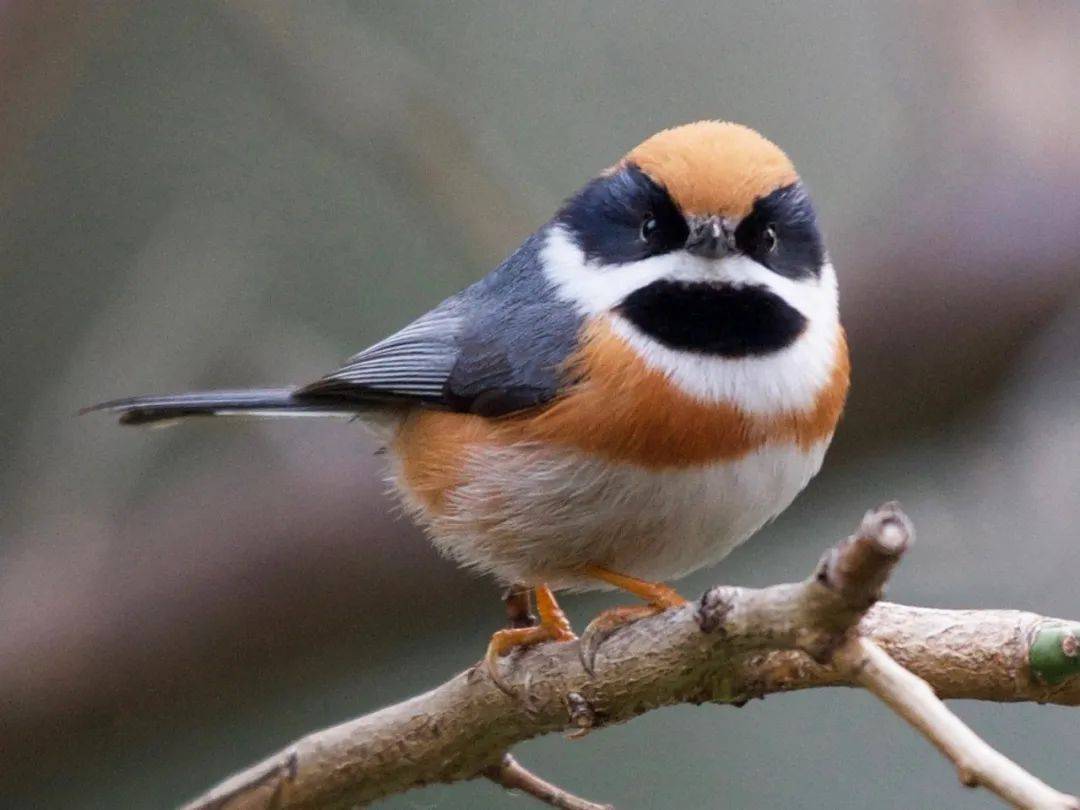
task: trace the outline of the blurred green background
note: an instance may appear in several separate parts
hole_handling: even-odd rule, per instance
[[[759,129],[789,151],[813,191],[838,272],[856,370],[850,409],[822,474],[787,513],[721,565],[679,584],[690,595],[717,581],[754,585],[797,578],[875,502],[898,497],[915,520],[921,539],[892,583],[891,598],[925,605],[1023,608],[1076,618],[1080,510],[1080,50],[1080,5],[1068,3],[612,3],[126,2],[122,0],[0,1],[0,744],[0,807],[159,807],[172,805],[301,734],[429,688],[475,661],[504,615],[496,588],[443,562],[387,500],[374,445],[357,427],[335,422],[187,424],[165,431],[119,430],[108,418],[72,418],[77,407],[127,393],[308,380],[489,270],[584,180],[659,127],[704,118],[736,119]],[[769,807],[986,807],[988,797],[963,791],[940,756],[864,694],[824,691],[759,700],[742,709],[678,707],[570,743],[556,736],[520,746],[519,759],[565,787],[624,808]],[[1079,792],[1080,714],[1063,708],[960,703],[954,708],[992,742],[1059,788]],[[481,782],[415,791],[385,803],[394,808],[525,806]],[[616,597],[573,597],[565,603],[578,626]]]

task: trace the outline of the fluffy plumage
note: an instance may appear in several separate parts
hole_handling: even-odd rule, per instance
[[[447,555],[502,580],[576,588],[605,587],[581,572],[589,564],[650,580],[677,576],[718,559],[785,508],[817,471],[843,408],[849,377],[847,348],[838,318],[836,277],[824,251],[809,197],[785,154],[761,135],[733,123],[701,122],[660,132],[629,152],[617,165],[588,183],[495,271],[321,379],[300,388],[130,398],[103,404],[130,424],[197,415],[347,414],[380,427],[388,442],[395,486],[408,507]],[[704,228],[719,236],[704,251],[692,239]]]
[[[681,390],[668,375],[647,365],[639,353],[604,320],[595,321],[572,362],[579,382],[549,407],[492,421],[455,413],[415,412],[404,421],[392,445],[395,485],[412,513],[428,528],[437,545],[456,559],[507,581],[546,581],[554,587],[604,587],[574,572],[589,562],[645,579],[663,579],[683,574],[722,557],[786,507],[819,468],[845,401],[849,378],[847,346],[838,328],[807,408],[743,409],[729,400],[708,402]]]
[[[428,438],[437,449],[418,458],[397,450],[393,455],[398,490],[408,510],[427,529],[436,546],[459,563],[505,582],[546,583],[556,589],[591,590],[609,587],[581,573],[583,564],[596,564],[647,580],[671,580],[716,562],[786,508],[819,469],[828,443],[827,438],[805,450],[786,442],[767,445],[734,460],[659,469],[612,461],[570,448],[535,443],[512,445],[476,443],[464,455],[453,456],[462,433],[441,434],[442,421],[454,415],[414,414],[404,427],[405,442]],[[424,467],[422,476],[414,477],[418,466]],[[462,426],[463,433],[480,426]]]

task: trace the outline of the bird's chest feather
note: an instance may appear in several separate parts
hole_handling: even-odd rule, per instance
[[[735,459],[685,467],[654,470],[630,463],[609,461],[574,449],[532,444],[475,447],[468,456],[457,483],[434,508],[419,504],[418,510],[437,544],[452,557],[510,580],[539,578],[561,587],[593,587],[595,583],[575,577],[574,569],[593,562],[642,578],[663,579],[676,577],[719,559],[784,509],[820,468],[827,440],[805,450],[790,442],[762,448]]]
[[[821,341],[807,341],[780,358],[780,364],[771,360],[734,363],[703,361],[700,368],[682,368],[663,356],[653,363],[647,362],[641,350],[617,331],[618,324],[603,319],[589,327],[571,367],[581,378],[561,399],[539,413],[508,426],[510,430],[547,443],[573,447],[609,460],[627,462],[651,469],[683,468],[739,459],[769,445],[791,443],[805,451],[832,435],[846,399],[849,377],[847,350],[839,327]],[[718,394],[689,393],[679,380],[680,373],[713,384]],[[760,404],[761,392],[775,392],[774,403]]]
[[[818,470],[843,405],[848,375],[846,352],[830,350],[818,388],[805,406],[763,415],[725,400],[713,401],[683,393],[665,374],[647,366],[630,346],[608,331],[590,338],[579,360],[582,380],[562,398],[541,411],[499,420],[450,413],[420,412],[406,419],[394,443],[398,487],[440,546],[455,558],[508,579],[541,577],[563,587],[585,586],[569,572],[590,561],[645,578],[671,578],[718,559],[785,508]]]

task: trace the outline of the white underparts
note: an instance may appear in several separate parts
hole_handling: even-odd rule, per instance
[[[627,574],[654,581],[673,579],[719,560],[789,505],[820,467],[828,442],[827,438],[807,451],[789,444],[767,446],[740,459],[683,469],[656,470],[590,457],[571,449],[530,445],[478,448],[470,454],[462,485],[448,495],[438,515],[426,510],[399,487],[406,505],[428,529],[437,547],[465,566],[493,574],[504,582],[547,582],[556,588],[589,589],[603,586],[576,573],[583,564],[596,563]]]

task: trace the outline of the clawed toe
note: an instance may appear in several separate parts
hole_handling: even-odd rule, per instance
[[[587,626],[580,639],[579,654],[582,665],[590,676],[595,674],[595,661],[600,645],[622,627],[644,618],[651,616],[663,611],[663,607],[651,605],[617,607],[602,612]]]
[[[484,667],[492,681],[501,691],[512,696],[512,691],[507,683],[503,678],[499,670],[499,659],[515,647],[537,642],[530,639],[525,632],[534,628],[500,630],[493,634],[484,657]]]
[[[603,612],[588,625],[581,638],[579,653],[582,664],[587,673],[594,675],[596,655],[601,644],[621,627],[664,611],[669,608],[680,607],[687,602],[673,588],[661,583],[654,583],[613,572],[599,566],[592,565],[585,568],[587,574],[647,600],[647,605],[613,608]]]
[[[537,586],[536,591],[537,609],[540,615],[540,622],[537,626],[517,627],[500,630],[493,634],[484,658],[484,667],[492,681],[500,690],[513,698],[514,694],[500,672],[499,659],[515,649],[526,647],[549,641],[572,641],[577,639],[565,615],[559,607],[550,589],[546,586]]]
[[[508,615],[515,626],[497,631],[492,637],[483,660],[483,668],[497,688],[512,697],[516,697],[500,670],[500,659],[515,650],[549,641],[572,641],[577,639],[565,615],[558,605],[549,587],[541,585],[535,588],[536,601],[539,623],[531,626],[521,626],[529,616],[527,598],[523,599],[520,587],[511,590],[507,596]],[[598,566],[588,566],[584,571],[589,575],[641,597],[648,604],[613,608],[602,612],[586,629],[580,641],[579,654],[583,667],[590,676],[594,674],[597,653],[602,643],[622,627],[670,608],[684,605],[687,601],[667,585],[649,582],[613,572]]]

